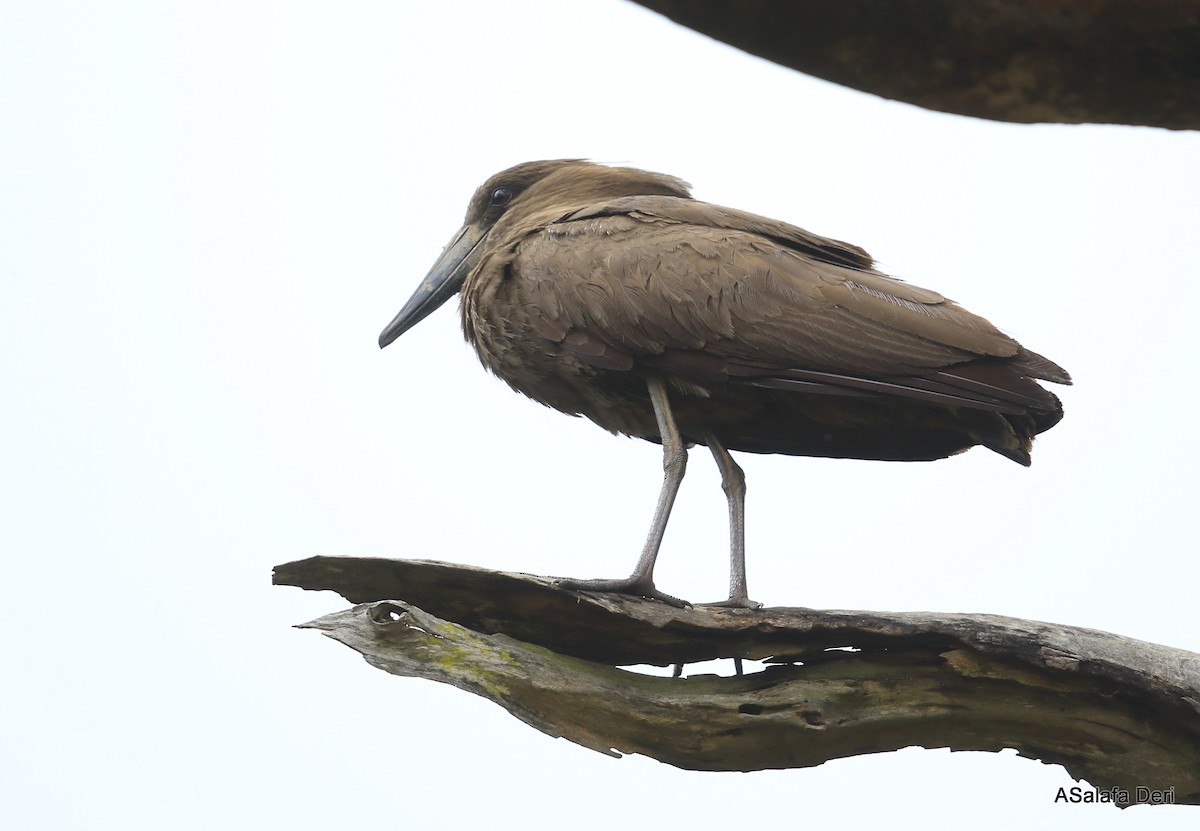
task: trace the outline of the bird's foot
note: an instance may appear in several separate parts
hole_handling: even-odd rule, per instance
[[[583,580],[564,578],[555,581],[555,587],[566,589],[621,593],[657,600],[678,608],[685,608],[692,605],[686,601],[657,590],[651,580],[631,577],[623,579],[595,579]]]
[[[763,608],[763,604],[752,600],[744,596],[733,596],[724,601],[720,601],[697,604],[701,606],[720,608],[737,608],[755,610]]]

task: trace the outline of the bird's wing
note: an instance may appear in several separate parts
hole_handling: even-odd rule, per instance
[[[511,271],[540,334],[561,344],[584,362],[608,369],[649,368],[702,383],[735,380],[758,385],[829,392],[883,394],[949,401],[1003,411],[1055,406],[1054,398],[1029,378],[1070,382],[1063,370],[938,293],[905,283],[876,271],[863,250],[755,215],[674,197],[632,197],[578,210],[527,235],[512,251]]]

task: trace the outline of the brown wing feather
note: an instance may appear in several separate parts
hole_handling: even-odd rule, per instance
[[[528,236],[513,250],[512,273],[540,314],[539,328],[582,361],[607,370],[641,365],[704,384],[735,379],[765,387],[846,394],[892,395],[1008,413],[1057,409],[1057,399],[1028,378],[1070,382],[1062,368],[1026,349],[984,320],[938,294],[875,272],[863,250],[754,215],[672,197],[631,197],[580,210]]]

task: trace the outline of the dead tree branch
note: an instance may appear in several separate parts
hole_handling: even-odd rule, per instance
[[[1127,794],[1127,804],[1151,799],[1149,792],[1169,792],[1174,802],[1200,804],[1200,655],[1092,630],[990,615],[824,611],[795,608],[751,610],[698,607],[679,609],[638,598],[555,589],[552,579],[425,561],[317,557],[277,567],[274,582],[314,590],[330,589],[361,605],[305,623],[361,653],[371,665],[395,674],[439,680],[490,699],[535,728],[607,754],[640,753],[685,769],[744,770],[814,766],[830,759],[913,746],[996,751],[1012,746],[1022,755],[1059,765],[1098,788]],[[620,665],[689,663],[716,658],[767,659],[767,668],[740,676],[661,677],[620,669]]]
[[[635,0],[678,23],[743,50],[816,77],[887,98],[946,112],[1010,122],[1116,123],[1200,130],[1200,0],[1144,0],[1117,2],[1086,0],[810,0],[803,2],[726,0]]]

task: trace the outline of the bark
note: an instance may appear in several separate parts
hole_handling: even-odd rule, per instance
[[[743,770],[813,766],[834,758],[919,746],[996,751],[1010,747],[1028,757],[1063,766],[1071,775],[1111,794],[1118,806],[1149,801],[1200,804],[1200,655],[1092,630],[990,615],[765,609],[677,608],[634,597],[557,589],[552,579],[427,561],[316,557],[276,567],[274,582],[313,590],[332,589],[359,606],[305,623],[361,653],[370,664],[391,673],[441,681],[488,698],[535,728],[607,754],[640,753],[687,770]],[[688,663],[716,658],[765,660],[766,667],[743,675],[665,678],[620,667]]]
[[[828,81],[935,110],[1003,121],[1136,124],[1179,129],[1200,129],[1200,0],[712,0],[702,3],[685,0],[637,0],[642,5],[688,27],[756,55]]]

